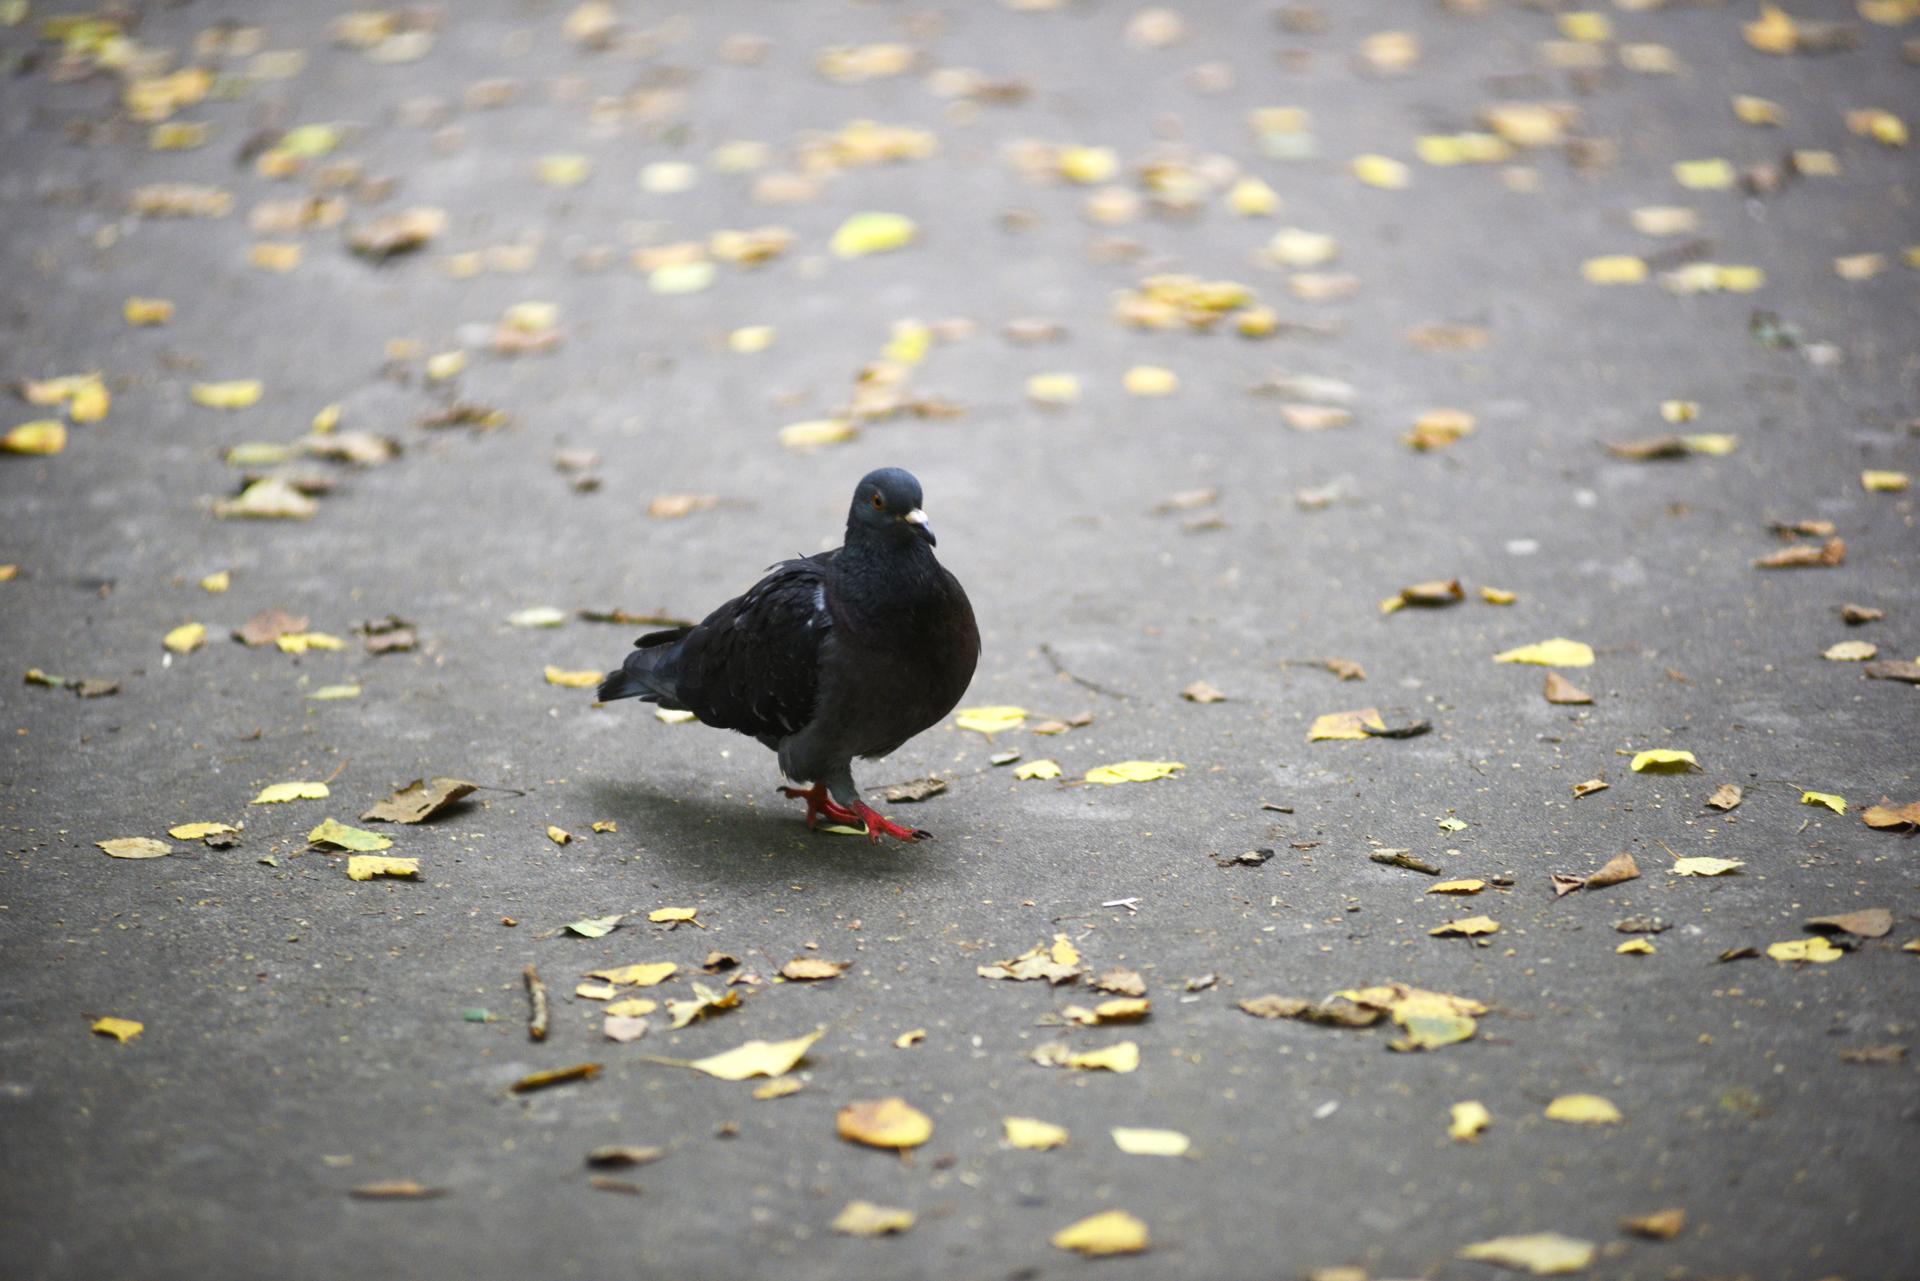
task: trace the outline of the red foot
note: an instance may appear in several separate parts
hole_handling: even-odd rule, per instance
[[[819,816],[823,814],[833,822],[849,825],[857,825],[862,821],[859,815],[842,807],[831,799],[824,784],[815,784],[812,788],[803,790],[784,786],[779,789],[787,798],[804,800],[807,805],[805,820],[810,831],[815,828]]]
[[[919,829],[907,828],[892,822],[862,802],[855,802],[858,815],[863,822],[870,842],[877,845],[883,834],[905,842],[912,842],[932,838],[932,832]]]

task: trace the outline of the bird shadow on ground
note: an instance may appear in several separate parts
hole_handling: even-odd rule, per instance
[[[953,860],[939,858],[939,842],[906,843],[885,839],[877,847],[862,837],[807,829],[802,821],[803,807],[775,793],[755,806],[738,799],[693,797],[664,793],[640,783],[603,781],[588,784],[588,793],[595,810],[616,819],[623,835],[631,834],[643,841],[646,857],[692,871],[723,874],[730,886],[786,886],[796,875],[849,883],[912,880],[918,884],[942,881],[949,875]]]

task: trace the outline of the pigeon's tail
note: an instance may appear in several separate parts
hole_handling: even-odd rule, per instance
[[[646,635],[636,642],[637,648],[626,657],[621,668],[608,674],[599,686],[598,699],[602,702],[634,697],[672,709],[681,709],[677,692],[677,660],[679,656],[679,643],[690,629],[680,628]]]

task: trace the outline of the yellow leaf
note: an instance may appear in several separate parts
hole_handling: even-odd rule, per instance
[[[266,786],[249,804],[274,804],[290,802],[296,800],[323,799],[330,797],[330,790],[325,782],[294,781]]]
[[[767,1101],[790,1096],[799,1092],[804,1088],[804,1084],[798,1077],[785,1076],[772,1079],[765,1084],[753,1090],[752,1095],[756,1100]],[[734,995],[737,1001],[737,992]]]
[[[1645,281],[1649,273],[1647,265],[1643,259],[1632,255],[1607,255],[1587,259],[1582,266],[1583,277],[1590,283],[1600,285],[1635,284]]]
[[[1685,435],[1681,439],[1688,451],[1709,456],[1726,456],[1734,452],[1738,444],[1738,437],[1730,434],[1712,433],[1697,433]]]
[[[1178,1157],[1187,1154],[1191,1146],[1190,1136],[1176,1130],[1145,1128],[1113,1127],[1110,1132],[1115,1144],[1123,1154]]]
[[[1549,1232],[1526,1235],[1502,1237],[1467,1245],[1457,1252],[1460,1259],[1488,1262],[1537,1275],[1560,1275],[1581,1272],[1591,1265],[1598,1253],[1593,1243]]]
[[[598,670],[566,670],[553,665],[547,665],[544,670],[545,679],[547,683],[568,688],[594,688],[602,681],[604,673]]]
[[[345,642],[338,636],[321,632],[298,632],[285,634],[275,637],[275,645],[282,653],[299,654],[314,650],[337,651],[343,649]]]
[[[1015,1147],[1030,1150],[1048,1150],[1062,1146],[1068,1141],[1069,1135],[1065,1128],[1037,1119],[1006,1116],[1003,1120],[1006,1142]]]
[[[1796,46],[1798,38],[1797,26],[1791,16],[1777,6],[1762,3],[1758,17],[1754,22],[1742,24],[1743,35],[1751,47],[1762,52],[1777,55],[1790,54]]]
[[[1186,768],[1183,763],[1166,761],[1148,761],[1131,760],[1098,767],[1087,772],[1085,782],[1106,785],[1112,785],[1129,782],[1143,782],[1169,777]]]
[[[1665,774],[1694,772],[1700,768],[1692,751],[1672,749],[1650,749],[1639,752],[1632,757],[1631,768],[1634,772]]]
[[[655,1011],[658,1007],[658,1002],[647,998],[630,997],[611,1001],[605,1008],[605,1012],[608,1016],[631,1018],[643,1017]]]
[[[173,653],[183,655],[192,653],[204,644],[207,633],[206,626],[196,622],[182,625],[169,631],[163,638],[163,647]]]
[[[193,384],[190,390],[191,398],[195,403],[205,407],[227,410],[236,410],[250,407],[259,401],[263,393],[263,384],[258,380],[237,380],[231,381]]]
[[[955,723],[960,728],[989,735],[1017,728],[1029,714],[1026,709],[1014,706],[983,706],[961,710],[957,715]]]
[[[611,820],[602,820],[591,823],[591,830],[597,833],[617,833],[618,829],[617,821]]]
[[[376,876],[414,877],[418,875],[419,861],[417,857],[394,857],[371,854],[354,854],[348,859],[347,876],[356,881],[366,881]]]
[[[1570,1094],[1557,1097],[1548,1104],[1544,1112],[1548,1119],[1575,1124],[1618,1124],[1624,1119],[1617,1107],[1604,1097],[1592,1094]]]
[[[144,1025],[137,1021],[111,1016],[98,1018],[91,1026],[91,1030],[96,1034],[112,1037],[123,1044],[138,1036],[144,1029]]]
[[[1141,1252],[1147,1249],[1150,1243],[1147,1226],[1140,1219],[1125,1211],[1111,1210],[1079,1221],[1055,1233],[1050,1241],[1058,1248],[1076,1251],[1088,1257]]]
[[[1123,1041],[1099,1050],[1068,1054],[1065,1060],[1065,1066],[1081,1070],[1103,1070],[1118,1073],[1131,1073],[1139,1067],[1140,1055],[1136,1042]]]
[[[295,242],[260,242],[250,246],[248,256],[249,265],[262,269],[284,274],[297,268],[302,258],[303,246]],[[222,406],[227,407],[245,407],[241,406]]]
[[[1229,207],[1235,213],[1244,217],[1270,216],[1279,210],[1281,202],[1276,192],[1260,178],[1248,176],[1240,179],[1229,191],[1226,199]]]
[[[321,687],[307,696],[312,701],[330,701],[350,699],[360,697],[363,688],[356,684],[336,684]]]
[[[1464,1101],[1452,1105],[1448,1134],[1454,1141],[1473,1142],[1491,1123],[1491,1113],[1484,1105],[1476,1101]]]
[[[933,1124],[928,1117],[901,1098],[888,1098],[855,1102],[841,1108],[836,1115],[836,1131],[841,1138],[868,1146],[897,1150],[920,1146],[929,1140],[933,1132]]]
[[[1894,148],[1903,147],[1907,144],[1909,136],[1906,124],[1900,117],[1884,109],[1870,108],[1848,112],[1846,120],[1849,130],[1861,136],[1872,138],[1886,146]]]
[[[1410,171],[1403,162],[1379,154],[1363,154],[1355,157],[1351,163],[1351,169],[1355,177],[1364,184],[1383,189],[1403,189],[1410,184]]]
[[[600,1001],[609,1001],[617,994],[617,990],[612,984],[582,982],[575,985],[574,994],[584,999]]]
[[[1616,948],[1616,954],[1629,955],[1636,954],[1651,955],[1656,952],[1655,945],[1645,938],[1637,938],[1620,944]]]
[[[679,923],[694,922],[699,908],[671,907],[657,908],[649,913],[649,921],[656,923]]]
[[[106,387],[96,377],[85,382],[76,390],[69,403],[68,413],[75,423],[86,423],[98,421],[106,417],[112,401]]]
[[[1557,638],[1508,650],[1494,656],[1495,662],[1528,664],[1554,667],[1588,667],[1594,663],[1594,652],[1588,644],[1563,638]]]
[[[1565,12],[1558,16],[1558,26],[1563,36],[1570,40],[1588,43],[1604,42],[1612,37],[1611,23],[1605,14],[1588,11]]]
[[[1719,190],[1732,187],[1737,179],[1737,172],[1731,162],[1723,158],[1716,157],[1707,159],[1675,162],[1671,168],[1676,180],[1681,186],[1693,190]]]
[[[718,274],[714,262],[707,260],[695,260],[690,262],[667,264],[651,272],[648,278],[649,289],[654,293],[671,296],[700,292],[710,287]]]
[[[859,429],[850,421],[835,418],[797,422],[781,428],[778,434],[779,444],[788,448],[805,450],[852,440],[859,434]]]
[[[1805,805],[1817,805],[1826,807],[1836,814],[1844,815],[1847,811],[1847,801],[1838,795],[1812,791],[1803,791],[1800,802]]]
[[[1429,930],[1430,935],[1440,937],[1469,937],[1494,933],[1500,928],[1497,922],[1490,917],[1482,915],[1454,920]]]
[[[540,158],[537,165],[537,173],[541,182],[547,185],[559,187],[577,186],[586,181],[592,171],[592,160],[588,157],[576,154],[551,154]]]
[[[227,591],[231,585],[231,572],[226,570],[221,570],[203,577],[199,582],[199,586],[209,594],[221,594]]]
[[[308,843],[315,845],[325,845],[356,852],[376,852],[391,848],[392,840],[384,835],[344,824],[332,818],[328,818],[308,832]]]
[[[1488,1007],[1475,1000],[1395,983],[1363,989],[1344,991],[1334,994],[1360,1005],[1389,1012],[1395,1022],[1408,1032],[1406,1039],[1389,1044],[1391,1049],[1402,1051],[1436,1048],[1473,1038],[1477,1029],[1476,1016],[1488,1013]]]
[[[1845,955],[1844,951],[1835,947],[1824,937],[1816,936],[1812,938],[1779,942],[1767,946],[1767,954],[1770,958],[1783,962],[1797,962],[1826,963],[1838,960]]]
[[[588,972],[588,977],[599,978],[618,986],[651,987],[664,981],[677,972],[678,966],[673,961],[652,963],[642,963]]]
[[[457,349],[434,354],[426,361],[425,372],[429,381],[440,382],[449,380],[459,375],[467,367],[468,357],[464,350]]]
[[[142,327],[163,325],[170,322],[174,313],[174,303],[163,299],[136,297],[128,297],[123,304],[123,318],[129,326]]]
[[[1689,877],[1698,876],[1717,876],[1730,874],[1745,866],[1743,861],[1702,856],[1677,858],[1668,870],[1676,875]]]
[[[1015,777],[1020,780],[1047,780],[1059,778],[1063,772],[1058,763],[1050,759],[1041,759],[1017,765],[1014,771]]]
[[[573,839],[571,834],[558,826],[550,825],[546,830],[547,837],[557,845],[565,845]]]
[[[766,350],[771,346],[776,332],[773,327],[765,325],[743,326],[731,331],[728,336],[728,346],[731,351],[740,354],[756,354]]]
[[[1309,741],[1364,740],[1371,737],[1366,731],[1366,726],[1382,732],[1387,728],[1377,708],[1368,708],[1324,714],[1316,718],[1309,730]]]
[[[1888,470],[1866,470],[1861,473],[1861,482],[1863,489],[1869,492],[1884,492],[1891,493],[1904,492],[1910,487],[1911,479],[1908,473]]]
[[[825,1028],[821,1028],[810,1034],[784,1042],[750,1041],[732,1050],[688,1063],[689,1067],[719,1079],[737,1081],[756,1076],[778,1077],[787,1073],[805,1056],[810,1047],[824,1035]]]
[[[835,232],[830,243],[831,251],[840,258],[852,258],[897,250],[911,243],[916,238],[917,226],[912,219],[897,213],[869,211],[855,214],[845,220]]]
[[[1486,887],[1486,881],[1478,879],[1464,879],[1440,882],[1429,888],[1428,894],[1470,895],[1479,893]]]
[[[833,1221],[832,1227],[835,1232],[860,1237],[873,1237],[908,1231],[914,1224],[917,1218],[911,1210],[880,1206],[864,1200],[855,1200],[847,1205]],[[762,1097],[770,1086],[755,1092],[755,1098]]]
[[[1119,166],[1118,155],[1109,147],[1069,146],[1060,148],[1056,156],[1056,167],[1061,176],[1072,182],[1084,185],[1103,183],[1112,179]]]
[[[1135,366],[1128,369],[1123,378],[1123,386],[1128,393],[1136,396],[1149,397],[1170,395],[1179,388],[1179,377],[1172,371],[1161,367],[1149,366]]]
[[[1516,602],[1518,598],[1517,593],[1510,590],[1496,588],[1489,586],[1483,586],[1479,589],[1482,599],[1489,604],[1503,606],[1510,605]]]
[[[220,822],[199,822],[179,825],[169,829],[169,835],[176,839],[189,841],[204,839],[206,836],[237,831],[234,826]]]
[[[99,841],[95,844],[112,857],[126,859],[146,859],[163,857],[173,852],[172,847],[165,842],[145,837],[129,837]]]
[[[248,485],[238,498],[215,503],[215,514],[223,518],[308,519],[317,511],[317,504],[284,480],[277,477],[267,477]]]
[[[688,710],[656,707],[654,711],[655,718],[663,723],[670,724],[679,724],[691,722],[697,719],[696,714]]]
[[[0,438],[0,449],[13,453],[46,456],[57,454],[64,450],[67,442],[67,431],[64,424],[56,420],[36,420],[16,426]]]
[[[1042,406],[1057,407],[1072,404],[1080,398],[1080,387],[1078,377],[1070,373],[1047,373],[1030,376],[1026,382],[1026,391],[1029,399]]]

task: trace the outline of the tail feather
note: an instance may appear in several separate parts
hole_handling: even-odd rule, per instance
[[[678,657],[678,641],[684,638],[687,629],[649,634],[636,642],[639,647],[628,655],[620,668],[608,674],[598,688],[598,701],[605,702],[632,697],[673,709],[680,709],[675,684],[675,663]]]

